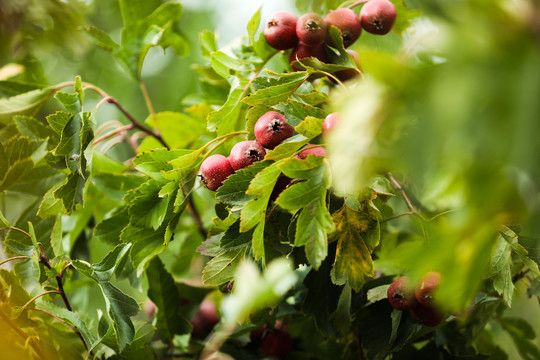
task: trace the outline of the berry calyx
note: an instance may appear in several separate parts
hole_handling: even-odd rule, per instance
[[[327,150],[323,147],[321,146],[317,146],[319,147],[314,147],[304,150],[295,156],[297,158],[302,160],[306,159],[308,155],[313,155],[316,157],[325,157],[329,156]]]
[[[192,330],[192,337],[199,339],[204,339],[212,331],[214,327],[220,320],[216,305],[213,301],[209,300],[203,300],[200,305],[198,310],[191,320]]]
[[[420,324],[431,327],[438,325],[444,318],[443,314],[437,309],[431,305],[424,305],[417,302],[417,305],[410,309],[410,314],[418,320]]]
[[[215,191],[222,186],[223,181],[229,176],[234,173],[234,171],[227,157],[219,154],[209,156],[203,161],[201,165],[200,170],[202,178],[202,184],[210,190]]]
[[[363,29],[370,33],[378,35],[382,35],[386,34],[391,30],[396,18],[396,9],[393,3],[388,0],[371,0],[363,6],[360,12],[360,20]]]
[[[322,132],[323,136],[327,136],[329,133],[336,125],[340,120],[339,121],[340,116],[338,112],[335,112],[330,114],[324,119],[322,128]]]
[[[387,297],[390,303],[394,308],[402,311],[405,310],[409,310],[415,306],[416,306],[417,302],[415,295],[414,290],[408,286],[408,277],[400,277],[393,282],[390,286],[387,291]]]
[[[274,111],[269,111],[260,117],[257,121],[254,128],[255,137],[260,144],[266,148],[273,149],[283,141],[293,135],[294,129],[288,122],[284,115]]]
[[[266,24],[264,35],[269,45],[278,50],[286,50],[295,47],[298,42],[298,38],[296,31],[297,22],[298,18],[293,14],[287,11],[279,11],[268,18]]]
[[[293,70],[296,71],[300,71],[302,70],[291,64],[296,60],[301,60],[310,57],[314,57],[323,62],[327,61],[326,53],[322,44],[309,45],[302,42],[299,42],[298,44],[290,54],[289,57],[289,61]]]
[[[311,45],[320,44],[325,40],[326,36],[327,26],[323,18],[319,15],[315,13],[310,13],[302,15],[298,20],[296,27],[296,33],[300,41],[307,44]]]
[[[234,171],[247,167],[255,162],[263,160],[266,153],[262,145],[255,141],[243,141],[234,145],[232,149],[228,158],[231,165]]]
[[[326,15],[324,19],[329,30],[331,26],[337,27],[341,32],[344,47],[346,48],[355,42],[361,34],[362,26],[360,20],[354,11],[348,8],[339,8]],[[335,45],[329,35],[327,33],[326,41],[328,44],[335,47]]]
[[[417,288],[415,293],[417,299],[420,304],[427,305],[433,301],[433,294],[434,290],[438,288],[440,281],[441,277],[440,273],[436,272],[427,272],[424,276],[420,284]]]

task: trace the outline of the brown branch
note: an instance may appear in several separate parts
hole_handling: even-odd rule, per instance
[[[110,132],[95,140],[94,139],[93,145],[94,147],[98,144],[110,138],[126,132],[127,131],[131,130],[135,127],[132,122],[130,124],[117,128],[117,129]]]

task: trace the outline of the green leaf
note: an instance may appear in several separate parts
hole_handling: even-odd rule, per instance
[[[124,200],[128,208],[131,223],[135,226],[141,227],[152,228],[156,230],[162,225],[167,215],[167,211],[172,198],[172,195],[161,197],[160,192],[164,184],[160,181],[155,180],[151,180],[128,192],[124,198]]]
[[[390,285],[382,285],[368,290],[367,295],[367,299],[368,303],[373,303],[387,298],[387,292]]]
[[[58,111],[55,113],[47,116],[46,119],[50,126],[56,133],[61,134],[64,129],[68,123],[73,117],[73,115],[63,111]]]
[[[490,275],[493,279],[493,287],[503,298],[507,306],[511,307],[513,292],[514,294],[514,285],[512,281],[511,264],[512,264],[511,257],[511,246],[501,234],[497,239],[492,249],[490,265]]]
[[[211,53],[217,51],[217,44],[216,40],[215,35],[213,32],[207,30],[203,31],[199,34],[199,43],[200,41],[203,56],[209,57]]]
[[[373,261],[371,255],[372,251],[378,245],[378,236],[374,242],[363,240],[370,232],[376,231],[378,222],[375,221],[366,214],[352,209],[345,205],[341,210],[333,215],[333,219],[336,225],[336,231],[332,236],[332,240],[337,241],[336,255],[333,267],[332,276],[333,282],[339,285],[346,282],[350,285],[352,289],[358,292],[362,287],[365,281],[365,276],[373,276]]]
[[[11,226],[9,222],[4,216],[1,210],[0,212],[0,227],[4,228],[8,227],[12,227]]]
[[[90,27],[80,27],[91,39],[95,44],[107,52],[113,54],[119,50],[120,46],[115,42],[104,32],[92,26]]]
[[[169,343],[175,335],[187,334],[191,332],[191,324],[179,313],[180,301],[180,296],[173,277],[169,274],[160,260],[156,257],[150,263],[146,270],[146,275],[148,279],[149,286],[148,291],[148,296],[154,303],[157,308],[156,317],[156,328]]]
[[[246,128],[243,121],[239,121],[242,108],[242,97],[244,92],[244,88],[247,84],[247,80],[232,76],[230,77],[231,89],[227,100],[219,110],[211,112],[208,116],[207,121],[207,127],[209,131],[215,131],[219,137],[223,135]]]
[[[328,211],[321,201],[313,201],[300,212],[296,226],[295,246],[305,246],[306,255],[310,264],[314,269],[318,269],[327,255],[328,239],[328,234],[334,230],[334,224]]]
[[[254,93],[243,99],[243,102],[251,106],[254,106],[259,104],[270,105],[274,105],[287,100],[309,76],[307,73],[297,73],[287,76],[281,76],[276,85],[269,86],[258,90]],[[276,82],[269,80],[268,83],[276,83]],[[262,79],[258,81],[261,83]],[[271,79],[270,77],[265,79]]]
[[[130,253],[130,259],[137,272],[137,276],[140,276],[144,271],[150,260],[162,252],[166,249],[164,236],[166,230],[162,228],[156,231],[152,229],[139,227],[128,224],[122,231],[120,236],[121,242],[129,242],[133,243]]]
[[[249,39],[249,43],[252,44],[254,43],[255,34],[259,27],[261,18],[261,8],[263,7],[260,7],[250,20],[247,26],[247,28]]]
[[[36,119],[32,117],[26,116],[14,116],[13,119],[20,133],[24,136],[32,138],[37,138],[41,139],[52,138],[58,140],[57,135],[52,129]]]
[[[211,64],[214,70],[221,76],[227,80],[231,74],[230,70],[242,71],[255,69],[251,61],[234,58],[228,55],[221,51],[215,51],[210,54],[211,58]]]
[[[207,285],[218,286],[234,279],[236,271],[241,261],[244,257],[245,248],[237,248],[239,249],[227,250],[222,250],[213,258],[207,263],[203,271],[203,282]]]
[[[124,208],[108,218],[103,220],[96,225],[94,229],[93,234],[94,239],[100,240],[110,245],[115,246],[120,243],[120,238],[122,230],[129,224],[129,216],[127,210]]]
[[[74,93],[68,93],[61,91],[57,91],[54,96],[70,113],[75,115],[79,113],[81,110],[82,105],[79,98],[78,94]]]
[[[60,199],[66,211],[70,213],[76,210],[76,204],[83,204],[83,196],[85,185],[85,180],[80,174],[76,173],[71,173],[60,187],[53,192],[55,199]]]
[[[0,99],[0,123],[7,124],[10,120],[10,114],[22,113],[33,109],[47,99],[50,95],[54,87],[45,87],[47,88],[33,90],[22,94],[16,95],[12,97]]]
[[[243,232],[247,231],[259,224],[259,222],[264,221],[266,210],[271,193],[281,172],[278,167],[278,163],[274,163],[261,171],[253,178],[246,192],[249,195],[256,195],[256,197],[245,204],[241,212],[241,218],[240,231]]]
[[[282,142],[273,149],[267,152],[265,156],[265,160],[279,160],[284,159],[293,155],[301,148],[305,145],[311,140],[302,135],[294,135]]]
[[[243,205],[253,199],[255,195],[248,195],[246,192],[251,182],[255,176],[265,168],[270,165],[270,161],[263,161],[261,162],[257,162],[246,168],[237,171],[226,179],[216,193],[216,198],[220,201],[232,205]]]

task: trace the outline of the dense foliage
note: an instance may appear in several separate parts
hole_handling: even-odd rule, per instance
[[[359,55],[360,67],[344,46],[340,30],[330,25],[323,46],[325,57],[288,58],[292,50],[272,49],[264,37],[265,7],[254,13],[242,38],[220,47],[214,32],[206,30],[194,35],[192,23],[205,21],[209,14],[176,2],[130,0],[106,1],[6,1],[0,10],[0,234],[5,255],[0,272],[0,339],[6,359],[131,359],[172,358],[257,359],[267,356],[291,359],[471,359],[540,358],[538,342],[540,281],[540,162],[540,102],[540,6],[536,0],[392,0],[398,14],[391,32],[383,36],[363,31],[352,47]],[[248,167],[236,166],[214,193],[203,186],[199,177],[201,164],[215,154],[228,156],[236,143],[256,139],[255,123],[268,111],[282,114],[295,132]],[[350,6],[358,15],[365,1],[296,1],[297,15],[315,12],[323,17],[336,8]],[[45,73],[53,49],[64,82],[52,85]],[[87,15],[91,3],[114,7],[109,19]],[[324,118],[338,112],[339,122],[322,135]],[[329,156],[297,155],[315,146],[324,146]],[[403,275],[411,286],[387,289]],[[161,56],[185,67],[159,66]],[[71,72],[79,60],[84,70]],[[401,305],[407,295],[412,305]]]

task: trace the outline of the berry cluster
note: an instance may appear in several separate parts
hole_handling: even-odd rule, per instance
[[[324,44],[336,47],[329,35],[330,26],[336,26],[341,32],[344,47],[346,48],[353,44],[359,37],[363,29],[371,34],[384,35],[390,31],[395,21],[396,15],[396,7],[388,0],[371,0],[362,7],[359,17],[353,10],[346,8],[339,8],[329,13],[323,18],[315,13],[304,14],[299,18],[287,11],[279,11],[268,18],[264,32],[265,37],[269,45],[276,49],[281,50],[293,49],[289,56],[289,63],[309,57],[314,57],[323,62],[328,62],[327,51]],[[344,70],[335,74],[343,81],[355,76],[356,72]],[[346,50],[358,65],[358,54],[352,50]],[[298,71],[296,67],[292,65],[293,70]]]
[[[215,191],[222,186],[223,182],[236,171],[246,167],[258,161],[263,160],[266,154],[266,149],[273,149],[282,142],[293,135],[294,129],[288,122],[288,120],[283,114],[273,111],[268,111],[257,120],[254,129],[254,133],[257,141],[241,141],[233,146],[228,157],[218,154],[209,156],[202,163],[200,169],[203,184],[209,189]],[[308,155],[321,156],[327,156],[328,154],[325,148],[321,146],[307,146],[309,147],[295,156],[299,159],[306,159]],[[332,113],[324,120],[323,127],[323,135],[327,134],[335,124],[337,120],[337,113]],[[289,184],[290,179],[277,182],[284,188]]]
[[[286,325],[282,322],[278,320],[275,323],[272,329],[269,329],[265,326],[260,327],[250,332],[250,343],[255,347],[261,347],[263,352],[266,357],[283,358],[289,354],[292,346],[292,339]]]
[[[438,325],[443,319],[443,315],[432,303],[433,297],[433,293],[438,286],[440,281],[440,274],[437,272],[428,272],[423,278],[419,286],[414,289],[408,286],[408,277],[401,277],[395,280],[388,289],[387,296],[390,303],[395,309],[403,311],[408,310],[421,324],[432,327]]]

